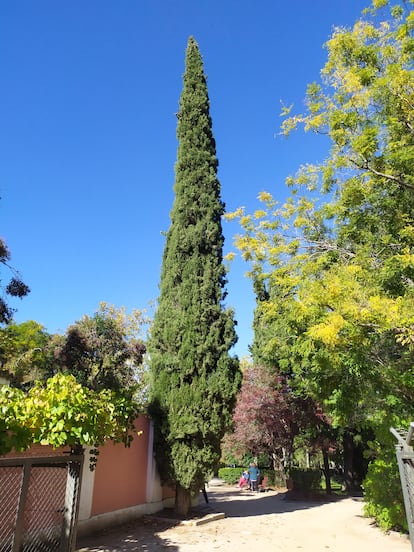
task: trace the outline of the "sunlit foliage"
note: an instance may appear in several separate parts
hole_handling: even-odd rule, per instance
[[[286,135],[300,127],[329,137],[331,146],[328,157],[320,164],[308,164],[286,180],[290,190],[289,198],[281,205],[267,192],[260,195],[263,206],[253,215],[240,210],[235,214],[244,230],[235,243],[251,266],[251,275],[259,300],[255,322],[262,328],[261,341],[254,344],[262,361],[274,364],[291,377],[292,385],[321,403],[336,426],[344,428],[373,427],[379,444],[371,448],[378,458],[383,447],[393,447],[389,427],[396,424],[408,424],[414,416],[414,144],[414,13],[411,0],[390,8],[388,2],[375,2],[350,29],[337,28],[326,45],[328,60],[321,73],[321,81],[308,86],[305,114],[292,114],[293,109],[285,109],[282,130]]]

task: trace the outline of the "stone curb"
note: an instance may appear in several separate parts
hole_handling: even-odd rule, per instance
[[[225,518],[225,513],[221,512],[218,513],[208,514],[202,518],[198,519],[188,520],[183,520],[180,524],[180,525],[189,526],[198,526],[203,525],[210,522],[219,520]]]
[[[146,517],[147,519],[159,522],[172,524],[176,526],[198,526],[203,525],[210,522],[219,520],[225,518],[225,512],[214,512],[212,513],[206,514],[202,517],[198,518],[183,520],[178,520],[175,518],[170,518],[161,516],[151,515]]]

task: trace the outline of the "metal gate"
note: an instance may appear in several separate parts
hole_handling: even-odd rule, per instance
[[[0,458],[0,552],[71,552],[75,548],[77,518],[79,503],[81,472],[83,464],[83,455],[69,455],[65,456],[13,458]]]
[[[411,545],[413,552],[414,552],[414,452],[411,444],[414,434],[414,422],[411,422],[408,431],[398,430],[391,428],[391,433],[397,438],[396,453],[400,477],[408,526]]]

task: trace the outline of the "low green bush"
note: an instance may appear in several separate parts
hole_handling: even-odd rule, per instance
[[[238,483],[242,473],[245,468],[235,467],[237,468],[224,467],[226,468],[220,468],[218,471],[218,477],[228,484],[233,484]]]
[[[237,467],[233,468],[229,467],[225,467],[218,470],[218,477],[228,484],[234,484],[238,483],[242,473],[248,467]],[[260,473],[263,477],[267,477],[266,485],[272,487],[285,487],[286,479],[284,472],[277,472],[271,469],[262,469],[258,468],[260,469]]]
[[[291,468],[289,471],[289,475],[293,481],[293,485],[294,489],[307,492],[312,490],[316,490],[321,488],[321,470],[307,469]]]
[[[281,488],[286,486],[286,474],[282,471],[277,471],[270,469],[262,469],[260,473],[265,477],[267,477],[267,486],[272,487],[276,487]]]
[[[270,486],[275,486],[275,471],[270,469],[262,469],[264,470],[260,470],[261,476],[266,477],[267,477],[267,485]]]
[[[399,531],[408,532],[408,526],[404,506],[400,480],[397,463],[394,454],[383,452],[384,457],[377,459],[369,465],[367,476],[363,483],[365,504],[364,509],[365,516],[373,517],[381,528],[386,531],[392,529]]]

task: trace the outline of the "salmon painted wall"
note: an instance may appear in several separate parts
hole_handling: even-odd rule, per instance
[[[148,458],[149,430],[150,426],[148,418],[142,416],[136,421],[135,425],[137,432],[142,431],[142,435],[135,435],[129,449],[122,444],[114,444],[110,441],[100,448],[100,452],[95,470],[91,516],[97,515],[146,503],[146,493]]]

